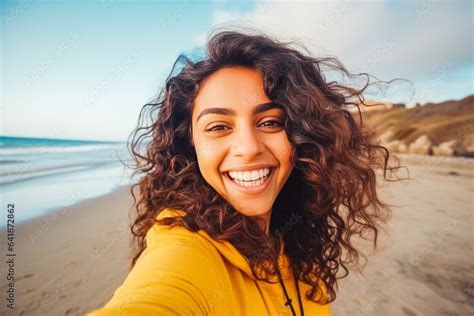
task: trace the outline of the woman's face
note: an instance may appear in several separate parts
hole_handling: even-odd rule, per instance
[[[253,68],[237,67],[225,67],[209,76],[202,82],[195,100],[192,116],[192,138],[201,174],[208,183],[239,212],[246,216],[257,216],[268,220],[274,201],[294,168],[290,161],[293,151],[293,147],[284,128],[285,113],[283,109],[273,104],[262,88],[264,84],[262,74]]]

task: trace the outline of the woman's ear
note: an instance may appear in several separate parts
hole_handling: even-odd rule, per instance
[[[190,134],[189,140],[190,144],[193,149],[195,148],[194,145],[193,137],[192,136],[192,131]]]
[[[191,123],[188,130],[188,134],[190,146],[194,149],[193,135],[192,131],[192,127]]]

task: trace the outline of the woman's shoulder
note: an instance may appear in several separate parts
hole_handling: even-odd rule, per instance
[[[197,314],[201,315],[212,314],[213,306],[209,302],[207,298],[212,296],[214,292],[222,286],[217,267],[219,266],[211,245],[203,238],[199,234],[178,226],[170,227],[164,225],[154,224],[148,231],[146,235],[147,244],[124,282],[115,292],[112,298],[102,309],[90,315],[111,315],[117,312],[125,312],[125,314],[159,314],[172,311],[177,314]],[[159,218],[177,213],[173,210],[167,210]]]
[[[221,258],[218,251],[205,233],[201,231],[196,232],[192,231],[185,227],[180,225],[167,225],[156,223],[149,228],[145,236],[146,242],[146,247],[140,257],[144,257],[150,252],[155,252],[159,251],[164,256],[171,258],[181,255],[196,263],[200,262],[204,266],[213,266],[218,265]],[[181,210],[168,208],[160,212],[156,217],[157,220],[167,217],[184,216],[185,212]]]
[[[180,225],[168,225],[156,223],[148,230],[145,237],[146,239],[146,246],[145,251],[148,249],[153,249],[158,247],[163,248],[179,248],[185,250],[192,248],[197,252],[207,255],[217,254],[214,248],[207,238],[204,237],[205,233],[201,231],[197,232],[192,231],[185,227]],[[167,217],[185,216],[185,212],[178,209],[166,208],[157,215],[155,219],[160,220]]]

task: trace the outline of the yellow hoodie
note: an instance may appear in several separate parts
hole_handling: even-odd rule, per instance
[[[105,306],[88,314],[90,316],[127,315],[245,315],[253,316],[278,315],[292,315],[290,307],[285,305],[286,300],[280,282],[270,284],[255,279],[246,260],[230,242],[217,242],[203,231],[192,232],[183,227],[177,226],[173,227],[155,224],[147,233],[146,238],[147,246],[123,283],[115,292],[113,296]],[[282,278],[297,315],[301,315],[295,284],[288,258],[283,252],[282,246],[278,262]],[[320,305],[307,299],[305,293],[311,287],[300,280],[299,284],[304,314],[310,316],[324,316],[331,315],[329,305]],[[159,214],[158,218],[181,215],[183,211],[167,209]],[[271,281],[278,281],[276,277]]]

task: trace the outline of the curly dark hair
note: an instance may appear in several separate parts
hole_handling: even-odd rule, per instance
[[[131,268],[146,246],[145,235],[154,223],[183,226],[192,231],[203,230],[216,240],[229,241],[247,260],[255,277],[262,281],[276,274],[275,262],[283,239],[285,252],[290,259],[299,279],[312,287],[306,294],[309,300],[323,304],[331,302],[336,298],[337,280],[348,275],[348,264],[359,264],[359,258],[366,258],[360,250],[355,248],[353,237],[361,238],[376,246],[378,232],[390,216],[391,206],[380,199],[376,191],[377,171],[382,171],[383,180],[391,181],[386,172],[401,168],[389,166],[389,150],[379,144],[373,132],[362,124],[363,116],[359,105],[364,103],[363,93],[372,83],[372,76],[365,73],[355,75],[348,72],[336,57],[313,58],[307,50],[305,54],[292,47],[293,42],[280,42],[263,33],[252,34],[229,30],[220,30],[209,37],[204,57],[194,60],[183,53],[179,56],[155,102],[146,105],[142,108],[137,127],[130,136],[129,148],[134,159],[134,175],[140,174],[141,178],[131,189],[135,204],[132,231],[135,250]],[[191,118],[194,101],[202,80],[226,66],[242,66],[260,70],[264,78],[264,91],[273,101],[283,105],[286,115],[285,128],[288,138],[295,148],[292,158],[293,170],[273,205],[270,224],[270,234],[266,235],[255,218],[245,216],[239,213],[205,181],[198,168],[196,153],[191,143]],[[365,77],[365,84],[360,89],[325,79],[330,70],[341,73],[347,78]],[[156,216],[166,208],[179,209],[185,212],[185,216],[167,218],[157,221]],[[134,190],[138,185],[139,191],[136,196]]]

